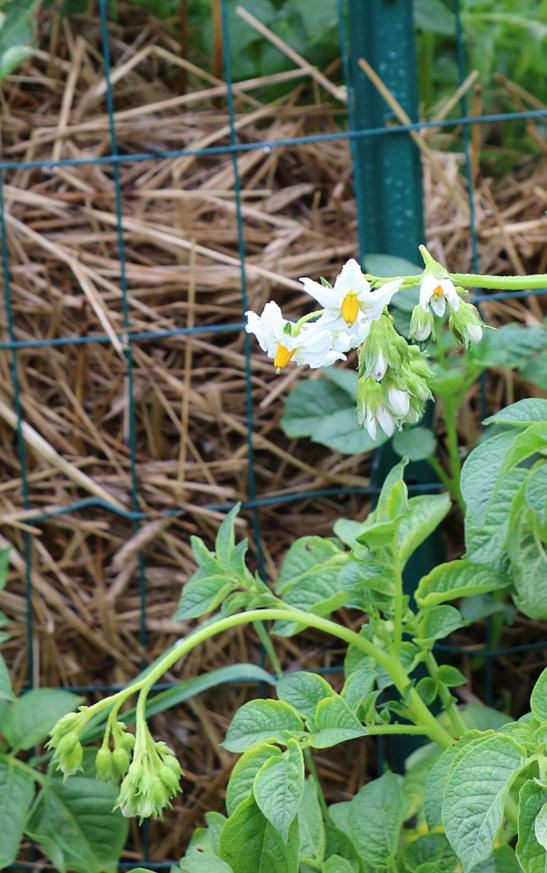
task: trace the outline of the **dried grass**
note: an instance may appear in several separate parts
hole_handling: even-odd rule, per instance
[[[17,354],[27,454],[30,511],[22,503],[9,353],[0,354],[1,541],[12,544],[13,573],[0,603],[13,620],[5,650],[18,688],[27,680],[23,532],[35,533],[33,562],[34,654],[40,684],[82,686],[125,681],[186,629],[170,619],[182,585],[194,568],[187,538],[194,532],[209,539],[221,515],[205,507],[247,498],[248,457],[243,336],[239,332],[147,340],[133,344],[138,509],[152,516],[139,529],[115,514],[93,507],[37,525],[35,516],[93,496],[125,509],[131,506],[128,385],[124,356],[124,322],[112,170],[105,164],[48,170],[21,169],[7,173],[5,193],[16,339],[26,341],[107,334],[110,343],[22,348]],[[230,156],[190,157],[120,165],[130,328],[139,333],[242,322],[233,167]],[[257,309],[274,296],[291,316],[307,304],[296,279],[302,275],[334,277],[342,260],[356,252],[356,225],[349,147],[340,141],[239,153],[250,306]],[[43,33],[38,54],[1,87],[4,158],[39,161],[106,156],[110,151],[97,19],[77,17]],[[119,152],[123,154],[223,145],[229,134],[223,82],[178,57],[178,45],[167,29],[132,12],[130,20],[112,27],[113,82]],[[295,369],[279,378],[255,347],[252,360],[255,472],[259,497],[370,483],[370,458],[339,456],[309,442],[288,441],[278,427],[285,395],[301,375]],[[500,183],[483,172],[477,136],[472,138],[481,268],[488,273],[547,270],[547,160],[530,158]],[[187,792],[165,825],[153,825],[155,858],[176,857],[204,809],[218,804],[232,759],[217,747],[235,707],[249,692],[232,687],[203,697],[156,721],[156,730],[173,740],[185,763]],[[316,76],[300,66],[286,75],[239,84],[236,89],[237,129],[241,141],[284,139],[337,128],[343,109],[318,84]],[[422,134],[428,240],[434,255],[459,272],[470,269],[469,215],[462,176],[461,131]],[[305,500],[260,510],[267,567],[270,572],[294,537],[306,533],[328,533],[338,513],[359,517],[367,510],[361,498]],[[239,629],[192,655],[181,672],[188,677],[231,661],[256,661],[258,654],[253,634]],[[280,643],[282,657],[289,667],[328,666],[340,662],[340,653],[310,633],[304,650],[291,640]],[[353,777],[340,756],[322,754],[319,763],[334,797],[341,798],[370,764],[371,749],[362,747]],[[491,322],[541,323],[542,305],[536,300],[487,303],[484,311]],[[511,376],[491,379],[488,398],[493,408],[513,400],[520,390]],[[145,653],[140,644],[139,552],[146,563],[148,640]],[[473,390],[461,418],[463,439],[473,442],[478,431],[477,399]],[[292,81],[292,91],[267,102],[265,85]],[[534,637],[532,622],[507,631],[508,638]],[[515,102],[533,99],[503,83]],[[178,69],[188,77],[189,89],[180,94]],[[3,339],[8,339],[5,310],[0,315]],[[180,510],[177,518],[161,518],[164,510]]]

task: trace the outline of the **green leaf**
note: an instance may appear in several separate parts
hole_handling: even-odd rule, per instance
[[[298,820],[300,843],[300,857],[306,857],[321,862],[325,852],[325,831],[321,809],[319,802],[317,785],[312,777],[308,777],[305,782],[304,790],[298,814]]]
[[[547,351],[531,357],[526,363],[519,368],[519,372],[522,379],[532,383],[544,391],[547,391]]]
[[[309,437],[315,433],[320,424],[330,416],[342,410],[355,410],[355,401],[347,392],[332,381],[322,380],[303,380],[296,385],[287,398],[282,419],[280,425],[285,434],[290,438]]]
[[[437,495],[424,495],[410,498],[405,516],[401,519],[397,533],[396,544],[397,553],[400,561],[405,564],[411,555],[427,538],[438,526],[451,509],[450,497],[446,493]]]
[[[26,833],[37,842],[59,871],[71,870],[80,873],[115,873],[128,831],[128,822],[119,811],[112,811],[119,791],[115,785],[81,777],[72,777],[65,782],[58,778],[48,777],[45,782],[26,827]]]
[[[241,504],[237,503],[230,511],[219,527],[216,538],[215,543],[216,556],[219,563],[223,566],[228,565],[235,546],[235,532],[234,530],[235,520],[240,509]]]
[[[497,834],[503,819],[504,805],[513,779],[525,764],[526,759],[522,749],[510,737],[501,735],[489,735],[475,739],[461,749],[451,763],[446,781],[443,799],[442,819],[449,842],[466,869],[471,869],[481,861],[486,860],[492,852]]]
[[[2,730],[10,746],[15,750],[27,750],[36,745],[46,737],[59,719],[66,714],[74,710],[83,702],[83,698],[59,689],[44,689],[31,690],[15,701],[5,713],[2,724]]]
[[[525,427],[533,423],[547,420],[547,400],[536,398],[528,398],[516,402],[504,408],[494,415],[484,420],[483,424],[487,425],[492,424],[497,424],[514,425],[520,427]]]
[[[246,751],[263,742],[277,742],[285,745],[288,737],[292,735],[299,736],[303,734],[303,723],[294,708],[282,701],[268,700],[254,700],[246,703],[237,711],[228,730],[223,747],[229,751],[238,753]]]
[[[405,873],[422,873],[422,865],[430,863],[435,865],[434,869],[440,873],[454,873],[457,861],[444,834],[436,833],[429,833],[416,839],[404,850],[402,857]]]
[[[311,745],[316,748],[327,748],[349,740],[358,738],[366,735],[366,730],[344,699],[338,696],[325,698],[318,703],[314,719],[315,728],[311,736]]]
[[[522,873],[522,870],[512,849],[508,845],[504,845],[494,850],[494,853],[485,861],[480,863],[473,868],[473,873]]]
[[[212,611],[221,603],[234,587],[234,582],[225,575],[206,575],[205,571],[200,569],[186,582],[183,588],[180,604],[174,616],[175,620],[196,618]]]
[[[239,805],[251,795],[255,778],[262,766],[273,757],[281,757],[281,750],[271,744],[263,743],[245,752],[236,764],[231,774],[226,793],[226,808],[229,815],[233,814]]]
[[[0,869],[9,866],[17,856],[28,811],[34,797],[34,780],[30,768],[26,769],[24,765],[11,757],[0,755]]]
[[[416,594],[416,600],[420,607],[431,606],[462,597],[467,597],[507,587],[509,580],[494,569],[462,560],[456,560],[438,566],[420,580]]]
[[[365,429],[358,425],[355,404],[349,408],[343,408],[332,413],[318,422],[311,436],[312,441],[324,445],[333,450],[347,455],[367,453],[384,444],[388,438],[380,429],[377,437],[374,441]]]
[[[449,770],[452,763],[463,747],[481,735],[476,731],[471,731],[461,738],[457,743],[443,751],[441,755],[434,763],[427,778],[424,802],[424,811],[426,820],[430,830],[437,828],[442,824],[442,800]]]
[[[301,748],[295,740],[289,740],[287,744],[287,751],[280,756],[271,757],[262,765],[254,780],[253,792],[256,803],[264,816],[281,836],[285,845],[288,841],[290,827],[295,820],[302,798],[304,790],[304,762]]]
[[[481,731],[492,730],[497,731],[512,720],[509,716],[492,708],[479,703],[471,703],[461,709],[461,714],[464,722],[468,730],[477,730]]]
[[[33,39],[33,15],[36,5],[36,0],[12,0],[7,7],[4,3],[0,23],[0,81],[14,71],[22,62],[33,54],[31,43]]]
[[[324,564],[334,558],[343,554],[339,546],[333,540],[315,536],[306,536],[296,540],[289,549],[283,561],[278,579],[275,586],[277,592],[283,594],[300,583],[304,577],[314,577],[323,573],[332,575],[332,570],[323,568]]]
[[[534,829],[537,842],[547,851],[547,792],[544,792],[545,801],[538,814],[535,820]]]
[[[481,442],[470,454],[463,465],[461,477],[461,489],[463,498],[466,504],[467,510],[476,526],[480,527],[484,522],[488,507],[495,490],[499,474],[507,454],[517,435],[513,430],[508,430]]]
[[[405,804],[401,786],[401,777],[389,772],[366,784],[351,801],[335,804],[330,807],[331,815],[336,826],[350,838],[361,858],[375,870],[385,865],[394,858],[397,850],[401,828],[405,815]]]
[[[324,873],[353,873],[354,868],[349,861],[337,855],[332,855],[325,863],[323,867]]]
[[[363,532],[363,522],[358,522],[342,518],[337,520],[334,525],[333,530],[340,541],[352,548],[357,541],[357,537]]]
[[[393,437],[392,442],[393,449],[399,456],[408,458],[411,461],[418,461],[429,457],[435,454],[437,443],[434,433],[429,429],[422,427],[412,427],[414,428],[399,430]]]
[[[422,618],[419,630],[420,639],[432,641],[445,638],[453,632],[466,624],[460,612],[454,607],[446,605],[440,605],[432,608],[425,613]]]
[[[448,687],[456,687],[467,683],[467,677],[458,669],[449,665],[440,665],[438,672],[438,680]]]
[[[514,600],[519,609],[530,618],[538,620],[547,620],[547,579],[545,553],[543,545],[539,543],[534,528],[535,513],[521,506],[517,497],[509,524],[509,532],[506,543],[506,547],[510,562],[511,577],[515,588]]]
[[[453,37],[455,31],[455,18],[454,13],[447,8],[440,0],[415,0],[414,5],[414,18],[417,29],[430,33]]]
[[[480,344],[473,348],[471,355],[472,360],[484,367],[500,366],[510,368],[514,368],[522,365],[534,354],[546,348],[547,344],[547,333],[542,327],[526,327],[516,324],[508,324],[495,331],[490,330],[486,331]]]
[[[11,681],[5,660],[0,653],[0,700],[12,701],[15,700],[11,684]]]
[[[531,696],[531,710],[534,716],[541,721],[547,721],[547,668],[545,668],[534,685]]]
[[[547,517],[547,464],[543,464],[531,472],[526,484],[525,495],[526,503],[537,515],[541,524],[544,524]]]
[[[234,814],[228,819],[221,835],[220,844],[220,856],[238,873],[298,873],[298,828],[296,820],[291,827],[287,844],[285,844],[279,834],[262,813],[252,797],[238,806]]]
[[[515,468],[502,480],[489,504],[483,521],[477,524],[469,511],[465,516],[465,537],[467,556],[472,562],[481,564],[494,563],[499,559],[503,553],[508,532],[513,502],[517,496],[522,484],[529,474],[526,470]]]
[[[352,370],[344,369],[338,367],[322,368],[322,372],[327,379],[345,391],[351,401],[351,405],[355,405],[357,397],[357,393],[359,377],[357,372]]]
[[[518,432],[503,460],[498,476],[496,486],[498,488],[503,478],[511,469],[537,453],[545,453],[547,450],[547,419],[528,426],[525,430]]]
[[[518,842],[516,848],[517,857],[525,873],[547,873],[547,854],[545,848],[538,841],[535,831],[535,822],[547,799],[547,792],[534,780],[528,780],[522,787],[519,794]]]
[[[371,658],[371,663],[368,668],[364,664],[348,676],[340,694],[352,711],[357,712],[362,703],[366,699],[373,689],[377,676],[377,672]]]
[[[325,826],[326,845],[325,852],[325,857],[329,858],[334,855],[342,857],[350,862],[355,873],[361,873],[363,867],[357,854],[357,852],[351,840],[344,832],[328,823]]]
[[[325,697],[336,697],[336,693],[325,679],[317,674],[303,671],[298,671],[286,675],[277,682],[276,690],[279,698],[292,706],[300,715],[305,717],[308,721],[312,723],[318,703]]]

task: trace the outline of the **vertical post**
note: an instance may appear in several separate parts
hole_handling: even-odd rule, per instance
[[[418,244],[423,242],[422,173],[418,149],[406,133],[359,138],[354,142],[353,157],[357,171],[354,177],[359,181],[356,192],[361,257],[369,253],[392,254],[416,262]],[[348,25],[350,58],[349,73],[350,105],[352,109],[352,124],[358,130],[383,128],[394,116],[385,101],[358,65],[360,57],[367,60],[413,121],[418,118],[418,93],[413,6],[412,0],[348,0]]]

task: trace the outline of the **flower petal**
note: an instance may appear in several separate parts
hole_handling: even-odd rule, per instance
[[[441,279],[439,283],[443,291],[443,293],[450,306],[455,310],[459,309],[460,299],[456,291],[454,284],[450,278]]]
[[[392,298],[397,292],[402,284],[402,280],[398,279],[384,285],[380,288],[370,293],[364,307],[367,318],[372,321],[378,320],[382,314],[385,307],[390,303]]]
[[[364,278],[362,270],[358,262],[352,258],[345,263],[335,281],[335,291],[341,293],[342,297],[349,293],[359,294],[361,292],[371,290],[368,281]]]
[[[317,282],[307,277],[303,277],[298,280],[303,283],[305,291],[311,296],[326,310],[336,307],[336,304],[332,288],[328,288]]]
[[[423,308],[427,309],[435,289],[439,284],[438,279],[431,273],[426,273],[420,285],[420,297],[419,301]]]
[[[446,308],[446,300],[444,296],[437,297],[433,296],[431,299],[431,307],[436,315],[440,318],[444,315]]]

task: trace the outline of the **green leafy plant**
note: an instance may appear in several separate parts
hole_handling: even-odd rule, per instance
[[[436,566],[420,579],[412,600],[404,591],[403,575],[416,550],[439,527],[452,506],[449,493],[410,497],[404,480],[405,458],[388,473],[374,508],[363,522],[339,518],[330,537],[302,536],[290,546],[275,581],[269,586],[247,566],[247,541],[235,542],[236,505],[220,525],[213,550],[195,536],[191,542],[198,569],[185,585],[175,617],[184,621],[208,617],[124,690],[61,718],[51,732],[52,763],[68,776],[78,771],[84,756],[82,741],[91,735],[103,738],[94,760],[98,777],[111,784],[120,783],[116,806],[125,815],[142,819],[163,813],[179,790],[183,770],[170,747],[153,737],[146,718],[155,708],[153,689],[163,674],[205,641],[234,628],[253,623],[273,665],[275,696],[249,700],[235,714],[222,745],[240,757],[233,770],[226,793],[226,815],[207,813],[206,827],[197,829],[178,868],[185,873],[313,873],[536,873],[547,868],[547,668],[538,678],[530,698],[530,711],[516,721],[481,704],[460,705],[453,691],[467,681],[455,665],[438,663],[436,644],[485,613],[472,608],[479,598],[509,593],[527,614],[544,618],[545,592],[547,401],[529,399],[515,403],[488,419],[485,439],[473,450],[455,484],[466,511],[466,556]],[[449,307],[451,332],[467,346],[479,343],[484,329],[474,308],[465,303],[463,285],[538,287],[547,277],[485,277],[448,274],[424,249],[424,272],[391,279],[362,274],[356,262],[348,262],[333,287],[303,280],[323,308],[290,324],[274,303],[268,304],[261,316],[248,312],[248,327],[279,370],[293,361],[317,367],[344,356],[344,349],[359,347],[356,419],[370,435],[415,422],[435,384],[435,372],[428,368],[425,349],[397,334],[387,307],[394,296],[420,285],[420,300],[412,306],[411,333],[435,330],[434,315]],[[349,801],[328,805],[315,764],[313,752],[375,736],[421,737],[423,745],[408,758],[404,774],[388,772],[366,783]],[[346,646],[340,691],[313,671],[283,672],[272,640],[277,636],[296,636],[309,627]],[[357,631],[332,618],[342,605],[363,618]],[[350,398],[349,381],[339,374],[330,383]],[[136,695],[136,709],[124,712],[125,704]],[[465,349],[473,367],[478,353]],[[126,727],[134,719],[135,735]]]
[[[223,747],[241,756],[233,771],[226,795],[227,817],[209,812],[206,827],[197,831],[181,864],[181,871],[290,871],[461,870],[536,870],[532,862],[544,848],[539,812],[547,800],[544,742],[547,725],[547,670],[541,675],[532,695],[530,713],[515,723],[482,706],[457,707],[452,689],[466,680],[454,666],[439,665],[433,652],[434,644],[467,622],[453,601],[510,587],[510,578],[490,566],[478,567],[465,559],[442,564],[421,580],[413,609],[402,590],[402,571],[417,547],[439,525],[451,506],[447,494],[407,498],[403,461],[389,473],[376,508],[362,524],[340,519],[333,538],[302,537],[288,551],[273,592],[244,567],[245,543],[234,543],[234,509],[220,527],[214,553],[195,537],[192,545],[200,567],[183,592],[177,616],[182,619],[216,612],[211,619],[179,643],[140,680],[122,692],[63,719],[52,732],[58,765],[72,770],[71,753],[83,726],[104,710],[112,727],[125,700],[137,693],[137,743],[121,789],[134,792],[131,812],[143,817],[167,806],[176,786],[164,762],[172,753],[151,737],[144,715],[146,698],[162,673],[203,641],[240,624],[275,621],[274,633],[293,635],[310,626],[346,643],[343,686],[339,693],[321,676],[308,672],[278,673],[275,699],[252,700],[241,707],[230,725]],[[429,742],[409,759],[404,776],[388,772],[365,785],[351,801],[326,807],[313,762],[313,752],[370,735],[421,735]],[[328,618],[341,603],[368,615],[358,634]],[[207,589],[207,597],[196,606],[195,588]],[[441,715],[432,715],[436,703],[442,707]]]

